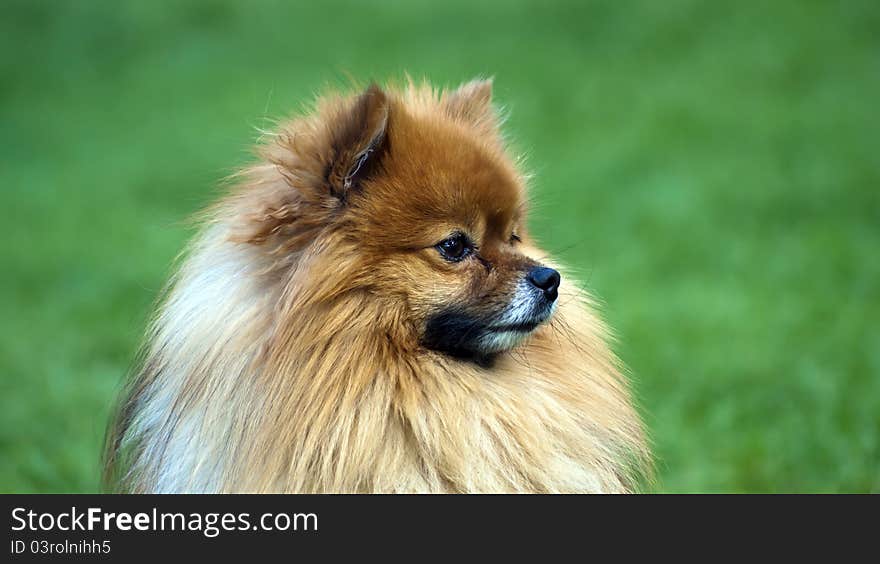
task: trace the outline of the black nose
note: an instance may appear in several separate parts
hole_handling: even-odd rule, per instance
[[[558,293],[558,289],[561,279],[560,275],[555,269],[544,267],[535,267],[528,273],[527,278],[532,284],[543,291],[546,298],[551,302],[557,299]]]

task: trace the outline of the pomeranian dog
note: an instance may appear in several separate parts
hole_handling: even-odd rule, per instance
[[[111,490],[127,492],[634,492],[650,472],[649,450],[621,366],[607,344],[608,334],[583,290],[540,251],[526,229],[526,178],[506,149],[488,81],[475,81],[445,92],[410,82],[382,89],[374,84],[358,95],[322,96],[312,114],[286,123],[260,145],[259,163],[241,172],[231,193],[210,208],[151,325],[141,364],[124,393],[106,442],[105,480]]]

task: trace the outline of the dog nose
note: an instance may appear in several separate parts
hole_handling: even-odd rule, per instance
[[[555,301],[558,295],[558,289],[561,279],[560,275],[555,269],[540,266],[534,268],[528,273],[527,278],[532,284],[543,291],[546,298],[550,302]]]

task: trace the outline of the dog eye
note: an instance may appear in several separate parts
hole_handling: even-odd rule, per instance
[[[473,250],[473,245],[464,234],[457,233],[453,235],[437,244],[436,247],[442,256],[447,260],[453,262],[457,262],[468,256]]]
[[[522,241],[520,237],[515,233],[512,233],[508,242],[512,245],[516,243],[518,243]]]

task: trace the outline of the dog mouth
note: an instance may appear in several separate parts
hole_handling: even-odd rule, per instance
[[[504,333],[527,334],[532,332],[544,323],[549,321],[555,310],[555,304],[550,304],[532,311],[526,315],[519,318],[501,320],[495,323],[489,323],[485,328],[488,332],[495,333]]]
[[[489,326],[487,329],[492,332],[499,333],[507,332],[522,333],[529,333],[533,331],[542,323],[546,321],[546,317],[540,320],[518,323]]]
[[[486,366],[491,365],[492,359],[500,353],[513,349],[529,337],[540,326],[550,320],[555,308],[549,306],[527,312],[514,312],[519,315],[508,315],[490,320],[459,310],[446,310],[436,315],[429,320],[421,343],[427,348],[460,359],[474,360],[479,364]]]
[[[528,338],[543,321],[532,321],[492,325],[459,319],[452,324],[437,322],[431,324],[429,330],[422,340],[422,344],[428,348],[457,359],[472,361],[483,367],[491,367],[495,359],[499,354],[512,349]]]

